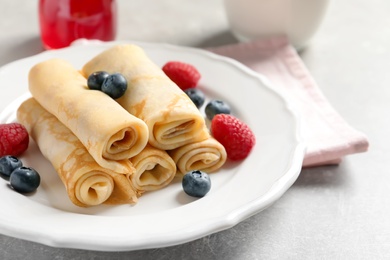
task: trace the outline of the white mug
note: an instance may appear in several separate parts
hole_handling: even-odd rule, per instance
[[[232,32],[239,41],[248,41],[252,39],[283,35],[287,36],[291,43],[295,48],[300,49],[304,47],[312,37],[318,29],[324,17],[330,0],[224,0],[227,18]]]

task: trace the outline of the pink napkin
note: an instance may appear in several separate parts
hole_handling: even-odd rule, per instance
[[[267,77],[271,82],[275,88],[279,88],[286,93],[290,100],[301,112],[303,119],[303,134],[307,144],[307,151],[303,163],[303,167],[315,166],[340,163],[343,157],[350,154],[363,152],[367,151],[369,144],[365,135],[351,127],[335,110],[328,102],[315,82],[294,48],[289,44],[285,38],[273,38],[266,40],[262,40],[246,43],[241,43],[212,48],[207,49],[218,54],[230,57],[244,64]]]

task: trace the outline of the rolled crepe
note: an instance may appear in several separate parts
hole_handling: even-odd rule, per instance
[[[133,204],[138,200],[134,189],[128,179],[127,174],[119,174],[98,165],[75,135],[55,117],[44,109],[35,99],[31,98],[21,104],[17,112],[18,121],[24,125],[33,139],[37,144],[44,157],[50,161],[66,188],[67,193],[70,199],[75,205],[83,207],[98,205],[103,203],[110,204],[122,204],[126,203]],[[130,163],[124,161],[122,166],[128,169],[128,176],[135,170]]]
[[[134,157],[130,159],[131,162],[135,168],[134,174],[130,175],[130,179],[134,187],[141,193],[145,191],[155,190],[160,189],[166,186],[171,182],[174,177],[176,173],[176,165],[172,158],[168,155],[166,151],[156,148],[148,144],[141,153]]]
[[[212,137],[210,135],[207,139],[182,146],[169,152],[169,155],[172,157],[176,164],[178,169],[178,173],[184,174],[190,171],[195,170],[199,170],[204,171],[208,173],[214,172],[221,168],[226,161],[227,156],[224,146]]]
[[[127,169],[116,162],[120,160],[127,160],[140,152],[146,146],[148,138],[148,129],[146,125],[143,121],[129,113],[124,109],[114,100],[107,95],[100,91],[87,89],[87,80],[69,63],[60,59],[51,59],[46,61],[39,63],[32,68],[29,73],[29,88],[32,95],[45,109],[56,117],[76,135],[99,165],[120,173],[124,173]]]
[[[141,48],[135,45],[127,44],[122,45],[117,45],[104,51],[85,64],[82,71],[85,76],[89,75],[97,71],[106,71],[110,73],[118,72],[124,75],[128,82],[128,89],[124,95],[117,100],[124,108],[132,114],[141,119],[146,123],[149,129],[149,143],[153,146],[163,150],[169,150],[205,138],[202,134],[202,129],[205,124],[204,119],[197,108],[184,92],[172,81],[166,76],[162,69],[152,62]]]

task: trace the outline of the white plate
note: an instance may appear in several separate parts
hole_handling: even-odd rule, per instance
[[[21,158],[25,165],[33,167],[41,173],[42,182],[37,192],[28,196],[22,195],[10,189],[6,180],[0,179],[0,232],[7,235],[56,247],[111,251],[119,251],[161,247],[184,243],[231,227],[250,216],[259,212],[275,201],[293,184],[301,170],[304,153],[304,147],[299,130],[299,121],[296,114],[282,94],[271,88],[266,79],[235,61],[201,50],[176,46],[135,42],[143,47],[151,59],[161,66],[169,60],[179,60],[191,63],[199,69],[202,75],[200,86],[209,98],[217,97],[230,103],[234,114],[250,125],[256,136],[257,143],[249,157],[240,163],[226,165],[217,173],[211,174],[212,190],[202,199],[194,199],[184,194],[180,182],[175,181],[166,188],[161,190],[144,194],[137,205],[101,206],[85,209],[73,205],[68,198],[63,185],[49,162],[43,158],[33,141],[29,148]],[[0,88],[2,92],[6,89],[27,93],[27,75],[30,68],[38,62],[53,57],[63,58],[72,62],[75,67],[80,68],[88,60],[103,50],[119,42],[85,45],[47,52],[8,64],[0,70]],[[22,100],[26,98],[26,94],[17,99],[6,107],[0,115],[0,122],[15,121],[15,111]]]

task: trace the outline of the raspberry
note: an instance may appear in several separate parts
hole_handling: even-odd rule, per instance
[[[178,61],[170,61],[165,64],[162,68],[165,74],[183,90],[185,90],[189,88],[193,88],[197,86],[199,80],[200,80],[201,76],[199,72],[193,65],[186,63]]]
[[[0,124],[0,156],[10,155],[17,156],[21,154],[28,148],[29,142],[29,137],[28,133],[26,129],[22,124],[18,123],[10,123],[8,124]]]
[[[221,143],[225,148],[228,158],[233,161],[244,160],[249,154],[256,142],[254,134],[250,128],[243,122],[237,118],[229,114],[218,114],[214,116],[211,122],[211,132],[215,139]]]

